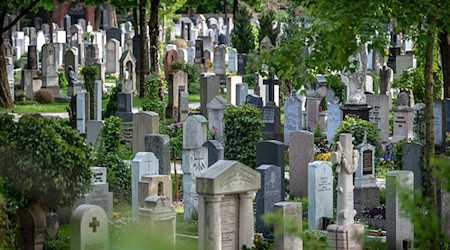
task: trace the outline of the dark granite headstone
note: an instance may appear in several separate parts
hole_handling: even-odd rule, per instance
[[[124,93],[122,92],[117,94],[117,109],[116,116],[120,118],[122,118],[123,122],[131,122],[133,121],[132,104],[132,97],[131,93]]]
[[[120,45],[123,46],[122,41],[122,31],[118,28],[110,28],[106,30],[106,41],[108,41],[114,38],[115,39],[121,43]]]
[[[271,213],[273,210],[273,206],[274,204],[283,200],[282,193],[279,183],[282,182],[281,174],[278,166],[264,164],[255,169],[261,174],[261,189],[257,192],[256,199],[256,231],[262,233],[266,236],[272,234],[273,230],[272,226],[265,224],[262,219],[262,216],[267,213]]]
[[[423,145],[419,143],[415,142],[408,142],[403,144],[402,149],[402,170],[408,170],[414,172],[414,189],[421,192],[423,191],[422,170],[421,166],[423,162]]]
[[[248,85],[245,83],[238,83],[240,84],[236,84],[236,105],[239,106],[245,103],[246,101],[246,97],[248,94]]]
[[[243,75],[246,74],[246,69],[245,69],[247,65],[247,54],[239,53],[238,56],[238,73],[239,75]]]
[[[27,69],[36,70],[38,69],[38,57],[36,45],[29,45],[28,48]]]
[[[340,108],[343,112],[343,119],[341,120],[344,120],[346,116],[350,117],[357,118],[364,120],[369,121],[369,112],[372,108],[373,107],[366,105],[368,104],[358,105],[346,105],[348,104],[341,106]]]
[[[263,126],[262,132],[263,134],[263,139],[266,140],[273,140],[273,139],[282,141],[283,139],[283,135],[281,132],[281,112],[279,107],[275,105],[276,104],[272,102],[268,102],[267,105],[262,108]]]
[[[195,42],[195,64],[203,64],[204,62],[204,49],[203,40],[199,39],[198,38]]]
[[[258,167],[265,164],[278,166],[280,169],[280,175],[283,181],[280,181],[280,185],[282,196],[282,200],[284,200],[284,196],[285,192],[284,189],[284,185],[285,151],[285,146],[282,142],[275,140],[266,140],[256,144],[256,167]]]
[[[209,167],[219,160],[223,160],[224,158],[224,149],[223,144],[216,140],[209,140],[211,141],[206,141],[203,145],[204,148],[205,146],[208,150],[208,167]]]
[[[141,62],[140,51],[140,35],[136,35],[132,38],[133,48],[133,54],[136,59],[136,68],[135,72],[140,73],[140,66]]]
[[[227,44],[227,40],[225,35],[224,34],[220,34],[218,37],[218,44],[221,45],[225,45]]]
[[[246,96],[246,104],[248,104],[257,108],[262,109],[263,105],[263,101],[262,97],[259,96],[254,94],[251,94]]]
[[[169,150],[170,137],[165,134],[150,134],[145,136],[144,145],[145,143],[145,152],[153,152],[156,157],[159,161],[159,175],[170,175],[170,148]]]

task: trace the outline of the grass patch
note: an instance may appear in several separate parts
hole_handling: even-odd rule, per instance
[[[69,103],[65,102],[64,103],[58,102],[53,102],[55,103],[45,104],[37,104],[15,105],[15,107],[9,109],[1,108],[0,107],[0,112],[8,112],[20,114],[35,113],[62,113],[67,112],[65,108],[69,106]]]
[[[188,221],[184,221],[184,215],[182,210],[177,210],[176,219],[176,232],[179,234],[184,234],[194,236],[198,236],[198,222],[193,220]]]
[[[189,94],[189,103],[198,102],[200,102],[200,94]]]

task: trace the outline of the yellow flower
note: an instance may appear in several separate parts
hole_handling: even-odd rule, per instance
[[[115,218],[119,218],[121,216],[121,212],[113,212],[113,217]]]

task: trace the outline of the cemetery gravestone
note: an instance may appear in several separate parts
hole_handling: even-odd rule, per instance
[[[333,138],[337,131],[341,123],[342,112],[339,104],[330,104],[332,105],[328,105],[327,128],[327,140],[329,144],[335,143],[334,142]]]
[[[443,105],[442,101],[435,101],[434,106],[433,112],[434,122],[434,144],[437,145],[442,145],[444,141],[443,138],[443,123],[444,125],[443,116]]]
[[[262,109],[263,105],[263,101],[262,97],[252,94],[246,96],[246,104],[250,105],[259,109]]]
[[[308,225],[310,230],[323,230],[321,222],[323,217],[329,218],[333,218],[333,178],[332,167],[330,162],[320,161],[316,161],[308,164]]]
[[[414,175],[414,188],[416,191],[423,192],[422,169],[422,164],[424,160],[423,157],[423,145],[419,143],[415,142],[405,142],[402,147],[402,170],[412,171]]]
[[[184,122],[187,117],[189,113],[189,94],[183,89],[185,88],[180,88],[179,91],[179,100],[180,104],[178,117],[178,121],[180,122]]]
[[[289,182],[290,190],[290,195],[294,197],[307,197],[308,193],[308,164],[312,161],[314,154],[313,150],[314,148],[314,136],[312,132],[304,130],[299,131],[294,131],[290,133],[289,148],[289,162],[290,170],[289,168],[290,184]]]
[[[76,208],[71,217],[70,224],[70,249],[75,250],[93,249],[104,250],[109,249],[109,240],[108,219],[104,210],[99,206],[83,204]]]
[[[386,249],[405,249],[405,242],[407,249],[411,249],[414,243],[414,231],[411,219],[405,212],[401,211],[400,201],[401,203],[400,192],[408,192],[409,197],[413,199],[414,183],[414,174],[410,171],[391,171],[387,173],[386,180],[386,221],[388,221],[386,230],[387,234],[386,241]]]
[[[369,112],[369,121],[375,125],[378,129],[380,134],[381,142],[388,142],[389,138],[389,108],[391,100],[390,96],[386,95],[367,95],[367,105],[374,107]]]
[[[219,161],[224,159],[224,148],[222,143],[216,140],[209,140],[203,144],[203,147],[207,148],[208,152],[208,167],[212,166],[215,162]]]
[[[279,202],[274,205],[274,213],[281,215],[282,221],[282,229],[280,230],[276,228],[274,229],[278,232],[281,232],[281,235],[276,235],[274,239],[274,250],[303,250],[303,243],[301,237],[296,237],[290,233],[286,225],[294,221],[299,228],[302,228],[302,203],[298,202]]]
[[[103,121],[95,120],[88,120],[86,123],[86,139],[89,145],[90,145],[93,147],[94,147],[97,141],[98,136],[103,125]]]
[[[159,134],[159,115],[154,112],[144,111],[140,111],[137,113],[133,114],[133,154],[136,154],[137,152],[141,152],[145,150],[145,136],[148,134]]]
[[[137,66],[136,65],[136,59],[130,51],[124,51],[119,61],[120,63],[120,79],[122,82],[122,90],[130,93],[134,95],[137,95],[137,88],[136,81],[137,77],[136,70]]]
[[[115,74],[119,73],[120,71],[120,65],[119,61],[121,56],[120,51],[120,42],[117,40],[113,38],[113,39],[109,40],[106,45],[106,73]]]
[[[253,226],[254,219],[253,208],[253,195],[261,186],[260,173],[243,164],[236,161],[230,161],[220,160],[201,174],[197,179],[197,183],[196,190],[199,195],[199,219],[198,221],[199,249],[229,250],[240,249],[244,245],[250,248],[253,244],[253,237],[254,233]]]
[[[131,163],[132,177],[131,192],[132,190],[132,209],[133,217],[137,218],[139,209],[138,204],[139,203],[138,198],[138,185],[141,180],[141,177],[145,175],[155,175],[159,174],[159,161],[152,152],[138,152],[135,156]]]
[[[132,103],[132,97],[131,93],[126,93],[122,92],[117,94],[117,109],[116,116],[122,119],[123,122],[133,122]]]
[[[284,183],[284,179],[285,173],[284,175],[285,157],[285,146],[282,142],[274,140],[268,140],[266,141],[258,142],[256,145],[256,166],[258,167],[262,165],[274,165],[278,167],[280,172],[280,180],[279,185],[280,187],[282,200],[284,200],[285,194]]]
[[[231,73],[237,73],[238,69],[238,54],[236,49],[232,48],[229,53],[228,60],[228,72]]]
[[[89,120],[89,113],[90,115],[89,106],[89,95],[90,94],[85,91],[81,91],[76,94],[76,107],[77,113],[76,111],[77,126],[77,130],[82,134],[86,133],[86,121]]]
[[[398,141],[405,138],[413,138],[413,108],[409,107],[408,102],[409,96],[405,92],[401,92],[398,96],[398,105],[396,109],[394,109],[394,121],[393,136],[392,141]]]
[[[180,87],[184,87],[184,89],[188,89],[188,74],[185,72],[181,70],[175,70],[172,75],[171,80],[169,83],[169,104],[167,107],[167,114],[172,116],[173,117],[178,117],[179,111],[180,113],[179,106],[180,102],[179,97],[179,91]]]
[[[220,96],[216,96],[207,104],[208,116],[208,128],[212,137],[213,137],[213,140],[223,141],[224,139],[224,124],[223,119],[226,107],[227,107],[227,103],[225,99]]]
[[[103,86],[103,81],[101,80],[95,80],[94,87],[94,96],[95,100],[94,107],[94,119],[98,120],[102,120],[102,104]]]
[[[145,151],[154,153],[154,154],[159,161],[159,175],[170,175],[170,152],[169,148],[170,138],[167,134],[150,134],[145,136]]]
[[[59,85],[59,79],[56,70],[57,70],[56,65],[56,53],[54,45],[51,43],[43,45],[42,56],[42,87],[48,89],[52,91],[53,95],[60,95],[59,90],[60,90]]]
[[[167,197],[168,202],[172,202],[172,181],[170,175],[143,175],[140,180],[138,184],[138,207],[141,207],[145,205],[145,199],[149,196],[162,196]]]
[[[246,70],[247,62],[248,59],[247,54],[242,53],[238,53],[238,74],[242,75],[246,74]]]
[[[143,229],[155,235],[159,235],[165,240],[175,246],[176,224],[176,214],[175,210],[172,206],[170,201],[167,197],[161,196],[149,196],[143,201],[145,202],[144,206],[139,209],[139,214],[140,224],[142,225]]]
[[[273,230],[270,225],[266,225],[262,219],[262,216],[267,213],[271,213],[273,210],[273,206],[274,204],[283,200],[282,194],[279,183],[283,181],[279,167],[274,165],[267,165],[263,164],[255,169],[260,173],[261,177],[261,189],[257,192],[256,199],[256,231],[262,233],[267,236],[273,233]]]
[[[207,115],[207,103],[211,101],[214,97],[220,94],[220,81],[219,76],[217,76],[212,74],[208,74],[203,77],[201,77],[200,82],[200,95],[201,113],[208,118]]]
[[[236,85],[240,83],[242,83],[242,76],[228,76],[227,79],[227,102],[233,105],[237,105],[236,102]]]
[[[246,101],[246,97],[248,94],[248,84],[244,83],[238,83],[240,84],[236,84],[236,99],[235,101],[237,106],[243,105]]]
[[[284,141],[285,145],[289,145],[289,136],[292,131],[297,131],[301,130],[302,126],[302,104],[301,100],[297,97],[297,95],[296,91],[292,91],[291,95],[285,102],[284,113],[285,111],[284,136]]]

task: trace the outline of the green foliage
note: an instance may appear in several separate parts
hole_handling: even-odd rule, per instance
[[[256,108],[248,105],[236,106],[231,105],[226,108],[223,120],[225,124],[224,134],[225,136],[225,145],[226,145],[224,154],[226,159],[235,160],[245,164],[250,167],[255,168],[256,148],[256,143],[262,140],[262,116],[260,111]]]
[[[261,28],[259,32],[259,43],[263,40],[265,36],[268,36],[273,46],[274,44],[275,46],[277,36],[279,32],[279,29],[273,29],[273,23],[275,20],[275,12],[272,10],[267,10],[269,11],[264,11],[261,15],[260,20],[259,18]]]
[[[320,142],[322,138],[321,131],[321,127],[320,122],[318,122],[316,128],[315,132],[314,133],[314,137],[315,143],[319,143]]]
[[[120,157],[121,150],[120,146],[121,144],[122,124],[122,119],[112,116],[106,119],[105,119],[96,144],[96,166],[107,168],[107,180],[112,190],[116,196],[123,199],[127,199],[130,197],[131,193],[131,170]]]
[[[198,82],[190,82],[188,85],[188,91],[189,95],[199,95],[200,93],[200,83]]]
[[[253,89],[255,86],[255,74],[244,74],[246,75],[242,75],[242,80],[243,82],[248,84],[248,88],[251,89]]]
[[[398,78],[394,79],[394,83],[393,83],[392,87],[397,88],[401,90],[413,90],[414,99],[415,103],[425,103],[425,85],[424,68],[411,68],[405,71],[404,71],[402,75]],[[440,100],[442,95],[442,77],[441,80],[436,79],[433,84],[434,88],[434,100]]]
[[[2,213],[0,213],[0,249],[13,249],[15,237],[14,232],[12,229],[12,225],[10,220],[9,220],[7,211],[9,210],[7,202],[6,202],[2,196],[2,191],[0,188],[0,211],[2,211]],[[0,186],[1,184],[1,179],[0,181]]]
[[[47,234],[45,238],[44,245],[44,250],[70,250],[70,237],[66,237],[63,235],[58,231],[59,232],[55,235],[53,235]]]
[[[339,100],[340,103],[344,103],[346,98],[346,85],[341,81],[340,76],[336,75],[330,75],[326,77],[328,84],[328,86],[334,91],[335,95]]]
[[[104,113],[104,117],[105,119],[109,117],[114,116],[117,110],[117,94],[121,92],[122,87],[120,83],[118,83],[112,90],[112,92],[110,96]]]
[[[417,110],[415,115],[414,118],[414,123],[413,130],[416,137],[415,137],[420,143],[425,144],[425,138],[426,134],[425,127],[425,109],[423,108]]]
[[[256,49],[255,37],[254,32],[252,26],[250,22],[251,16],[250,12],[246,5],[240,5],[240,6],[233,21],[235,25],[231,37],[231,41],[233,45],[239,53],[248,53]]]
[[[67,89],[68,85],[68,82],[65,76],[65,72],[61,71],[63,72],[58,72],[59,84],[60,88],[63,89]]]
[[[145,81],[145,98],[143,102],[143,110],[146,111],[152,111],[158,113],[160,120],[164,119],[165,115],[164,110],[165,106],[163,101],[160,100],[159,91],[159,85],[160,87],[159,81],[161,81],[160,76],[156,75],[152,75],[148,77],[147,77]]]
[[[378,146],[379,136],[379,132],[376,126],[368,121],[356,118],[346,117],[346,119],[342,122],[337,131],[334,137],[334,141],[339,141],[339,135],[342,133],[350,133],[356,139],[352,142],[356,146],[362,143],[364,136],[365,132],[367,132],[367,142],[374,146]]]
[[[179,61],[177,61],[172,64],[172,69],[175,70],[181,70],[188,74],[188,81],[191,82],[193,81],[194,82],[198,81],[198,76],[200,71],[200,67],[197,65],[191,65],[187,63]]]
[[[84,80],[84,85],[90,97],[90,119],[94,119],[95,111],[94,109],[96,100],[95,95],[95,82],[97,78],[98,72],[98,67],[95,65],[88,65],[84,67],[83,67],[81,71],[82,76],[83,74]]]
[[[70,99],[70,102],[68,107],[66,107],[66,111],[68,112],[69,119],[69,123],[72,128],[75,129],[76,127],[76,98],[74,97]]]
[[[170,143],[169,148],[170,146],[171,157],[175,156],[177,159],[181,159],[182,155],[182,151],[183,133],[183,123],[177,122],[179,123],[173,123],[168,126],[168,134],[170,137]]]
[[[54,208],[71,205],[77,196],[87,190],[90,186],[91,172],[89,168],[91,166],[90,149],[78,132],[65,125],[61,120],[44,118],[37,116],[24,116],[15,124],[11,123],[11,119],[2,114],[1,120],[6,123],[0,127],[2,139],[5,143],[1,143],[0,150],[0,174],[3,178],[7,193],[5,198],[14,198],[18,203],[18,207],[24,207],[35,201],[40,201],[50,208]]]

